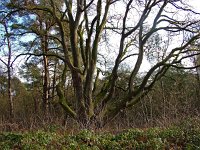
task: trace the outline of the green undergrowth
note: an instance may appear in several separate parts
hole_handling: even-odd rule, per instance
[[[122,131],[122,132],[116,134],[106,133],[100,132],[102,133],[87,130],[83,130],[78,133],[74,135],[70,135],[66,133],[62,132],[57,132],[56,129],[54,130],[51,129],[47,130],[29,131],[21,133],[11,132],[5,132],[0,134],[0,149],[3,150],[58,150],[135,150],[133,149],[142,150],[183,150],[200,150],[200,121],[194,120],[187,120],[183,122],[166,128],[154,128],[140,129],[136,128]]]

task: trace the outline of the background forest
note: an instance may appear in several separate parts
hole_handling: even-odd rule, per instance
[[[134,106],[130,108],[119,113],[118,115],[112,123],[108,125],[119,129],[134,127],[143,127],[164,126],[184,120],[190,118],[199,117],[200,109],[200,101],[199,103],[200,95],[200,88],[199,79],[195,72],[187,72],[176,70],[170,70],[155,86],[153,90]],[[31,64],[32,66],[27,74],[22,74],[30,78],[31,78],[32,82],[28,83],[21,82],[17,77],[13,77],[11,81],[12,83],[12,90],[16,92],[13,94],[14,114],[14,118],[12,122],[10,122],[9,117],[9,107],[8,96],[7,79],[5,75],[1,75],[1,81],[0,79],[1,89],[0,97],[1,105],[1,130],[17,130],[21,128],[34,129],[41,127],[44,127],[48,124],[53,125],[55,124],[59,125],[63,125],[68,128],[76,123],[68,116],[64,112],[58,102],[58,98],[54,95],[53,89],[49,90],[50,99],[49,100],[49,109],[48,116],[44,115],[42,93],[43,95],[42,75],[36,65]],[[65,86],[65,92],[66,96],[72,99],[74,96],[72,84],[70,83]],[[126,74],[121,74],[122,79],[121,84],[123,85],[126,81]],[[116,97],[123,96],[119,93],[115,95]],[[50,85],[53,87],[54,85]]]
[[[70,129],[80,126],[84,128],[95,128],[104,127],[118,129],[137,127],[167,126],[172,123],[188,118],[198,118],[200,114],[200,103],[199,40],[200,36],[199,29],[200,14],[182,0],[112,0],[79,0],[75,1],[65,0],[6,0],[0,2],[0,87],[0,130],[34,129],[51,125],[62,125]],[[123,5],[124,13],[117,9]],[[181,13],[185,13],[185,17],[180,17]]]

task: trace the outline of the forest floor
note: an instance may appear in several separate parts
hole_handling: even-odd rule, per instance
[[[137,150],[183,150],[196,150],[200,149],[200,121],[192,119],[193,120],[186,120],[181,123],[164,128],[159,128],[159,127],[140,129],[142,128],[134,128],[128,129],[115,133],[102,131],[98,132],[91,130],[82,130],[78,132],[73,134],[72,132],[66,131],[58,126],[52,125],[44,129],[29,131],[22,131],[4,132],[0,133],[0,150]]]

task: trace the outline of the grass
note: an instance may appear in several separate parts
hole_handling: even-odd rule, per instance
[[[167,128],[153,128],[141,129],[135,128],[126,130],[116,134],[106,133],[99,133],[92,131],[86,130],[82,130],[74,135],[70,134],[66,132],[60,132],[60,130],[54,126],[49,127],[48,130],[43,130],[20,132],[4,132],[0,134],[0,146],[1,150],[56,150],[118,150],[135,150],[133,149],[142,150],[180,150],[196,150],[200,149],[200,122],[197,120],[187,120],[179,124],[171,126]]]

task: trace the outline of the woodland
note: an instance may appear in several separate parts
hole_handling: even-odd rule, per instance
[[[0,2],[0,120],[0,131],[33,130],[58,126],[71,132],[83,129],[84,134],[92,135],[88,130],[107,130],[115,132],[122,130],[136,127],[140,128],[163,127],[191,118],[199,119],[200,111],[200,16],[200,10],[195,9],[194,5],[187,0],[75,0],[5,0]],[[11,135],[20,137],[20,135]]]

